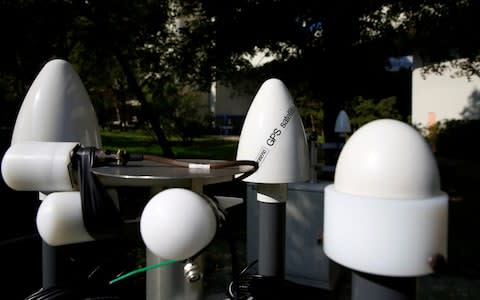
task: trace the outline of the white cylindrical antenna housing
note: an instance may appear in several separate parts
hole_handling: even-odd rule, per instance
[[[3,158],[1,168],[4,180],[9,187],[15,190],[24,191],[40,191],[44,192],[57,191],[70,191],[74,189],[69,168],[73,150],[79,144],[68,142],[20,142],[12,145],[6,152]]]
[[[42,202],[38,210],[36,221],[38,232],[44,241],[51,246],[57,246],[92,241],[94,240],[86,230],[83,219],[80,192],[56,192],[48,195]]]
[[[341,152],[336,167],[334,183],[325,188],[324,251],[329,258],[354,270],[377,275],[401,277],[414,277],[434,272],[428,260],[437,255],[447,257],[448,196],[440,190],[440,180],[438,168],[431,149],[422,136],[412,127],[405,123],[395,120],[383,119],[371,122],[363,126],[352,135]]]

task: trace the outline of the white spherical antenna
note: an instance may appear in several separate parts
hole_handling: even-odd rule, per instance
[[[170,259],[183,260],[191,257],[203,249],[211,242],[215,235],[217,226],[217,221],[216,214],[212,205],[206,197],[182,188],[171,188],[163,191],[154,196],[146,205],[141,216],[140,225],[141,236],[148,249],[157,256],[166,259]]]

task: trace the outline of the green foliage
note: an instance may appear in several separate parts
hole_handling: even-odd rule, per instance
[[[201,95],[196,92],[188,91],[180,94],[170,94],[169,98],[163,101],[169,109],[163,110],[160,116],[163,128],[172,135],[179,135],[185,143],[191,143],[195,137],[198,137],[206,132],[209,125],[207,115],[208,117],[208,108],[201,101]]]
[[[168,81],[160,85],[149,85],[144,87],[144,91],[147,96],[148,102],[152,104],[152,109],[155,109],[154,114],[158,119],[160,125],[167,135],[172,136],[180,136],[187,143],[191,142],[193,138],[205,133],[209,125],[208,118],[209,112],[206,103],[206,95],[195,90],[184,86],[176,81]]]
[[[56,57],[67,59],[74,64],[86,86],[102,121],[108,118],[108,111],[126,99],[137,98],[141,103],[146,97],[144,119],[152,119],[152,111],[159,117],[164,109],[175,104],[182,105],[175,117],[172,109],[166,109],[165,122],[196,114],[189,108],[191,100],[176,100],[183,88],[188,86],[193,91],[207,91],[213,81],[238,82],[239,76],[261,82],[270,77],[278,77],[298,96],[299,107],[307,127],[329,130],[339,109],[344,109],[346,101],[360,95],[367,99],[381,99],[393,95],[387,87],[393,84],[385,80],[384,60],[388,57],[411,54],[415,51],[435,62],[455,56],[467,57],[461,67],[469,74],[478,72],[480,36],[472,34],[480,4],[475,0],[429,1],[385,1],[333,1],[273,0],[259,1],[237,0],[226,3],[210,0],[177,1],[121,0],[88,1],[78,0],[65,1],[51,0],[7,0],[0,3],[0,30],[3,54],[0,58],[0,75],[2,83],[11,81],[15,91],[5,90],[13,95],[5,98],[20,100],[44,62]],[[390,109],[389,101],[371,101],[359,105],[359,115],[374,117],[397,117],[397,112]],[[261,50],[277,60],[255,69],[245,57]],[[175,126],[188,131],[198,127],[197,118]],[[356,124],[364,123],[369,117],[365,117]],[[161,131],[155,132],[161,141]],[[150,122],[155,127],[161,127],[155,122]]]
[[[300,114],[306,131],[309,132],[316,132],[318,133],[322,131],[323,119],[323,110],[321,101],[317,99],[313,99],[307,96],[302,96],[295,98],[295,104],[298,108]]]
[[[377,101],[373,99],[365,99],[361,96],[357,96],[351,103],[348,110],[347,109],[348,113],[352,127],[354,128],[358,128],[364,124],[377,119],[385,118],[398,119],[402,119],[402,117],[398,110],[395,106],[396,104],[396,97],[390,97]]]
[[[476,142],[476,138],[480,132],[480,120],[448,120],[439,125],[436,135],[436,153],[440,156],[451,158],[463,159],[467,160],[471,159],[478,160],[478,156],[480,152],[480,145]]]
[[[22,96],[18,90],[19,89],[23,92],[23,90],[17,86],[15,78],[8,76],[0,77],[0,103],[2,104],[2,108],[0,111],[0,127],[7,127],[12,128],[15,122],[16,114],[19,109],[19,103],[22,103],[18,100],[24,98],[24,94]]]
[[[476,35],[471,34],[477,27],[478,12],[480,9],[480,3],[475,0],[452,0],[450,1],[399,1],[398,4],[393,4],[392,7],[396,12],[403,12],[406,18],[404,23],[398,35],[403,47],[414,50],[419,55],[428,63],[429,71],[438,72],[442,72],[445,66],[442,62],[453,59],[462,58],[466,58],[466,61],[460,62],[458,66],[462,68],[465,75],[478,74],[480,67],[479,63],[480,53],[480,38]]]
[[[178,158],[189,159],[208,159],[231,160],[235,160],[238,141],[234,140],[211,137],[206,136],[192,139],[192,143],[186,144],[178,135],[170,138],[174,150]],[[137,129],[139,130],[123,131],[114,130],[112,131],[102,131],[101,135],[104,149],[114,151],[120,149],[125,150],[130,153],[140,153],[158,155],[163,155],[163,151],[159,146],[156,141],[152,131],[144,129]]]

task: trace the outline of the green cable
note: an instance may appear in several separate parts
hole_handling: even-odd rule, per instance
[[[152,269],[168,265],[179,262],[179,260],[167,260],[156,264],[148,266],[129,272],[110,281],[109,284],[112,284],[138,273],[145,272]]]

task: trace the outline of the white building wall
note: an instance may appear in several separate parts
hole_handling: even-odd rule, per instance
[[[449,119],[480,118],[480,79],[477,75],[470,78],[453,76],[457,70],[453,68],[448,69],[442,74],[422,74],[423,69],[419,60],[415,58],[412,79],[412,123],[424,127],[431,125],[435,122]]]
[[[210,113],[216,116],[221,116],[225,115],[232,116],[246,116],[251,103],[255,95],[253,92],[247,92],[241,89],[237,89],[217,83],[213,83],[209,93],[202,94],[201,103],[205,105]]]
[[[221,84],[217,84],[216,95],[216,115],[228,115],[245,116],[255,95],[233,89],[233,88],[225,86]]]
[[[237,82],[232,86],[227,86],[219,82],[212,84],[211,99],[210,103],[214,103],[214,106],[209,110],[217,116],[229,115],[234,116],[246,116],[246,115],[256,93],[262,84],[264,82],[256,82],[249,79],[245,79]],[[270,55],[268,50],[255,49],[255,55],[244,55],[244,58],[248,60],[254,68],[259,67],[278,58],[274,55]]]

